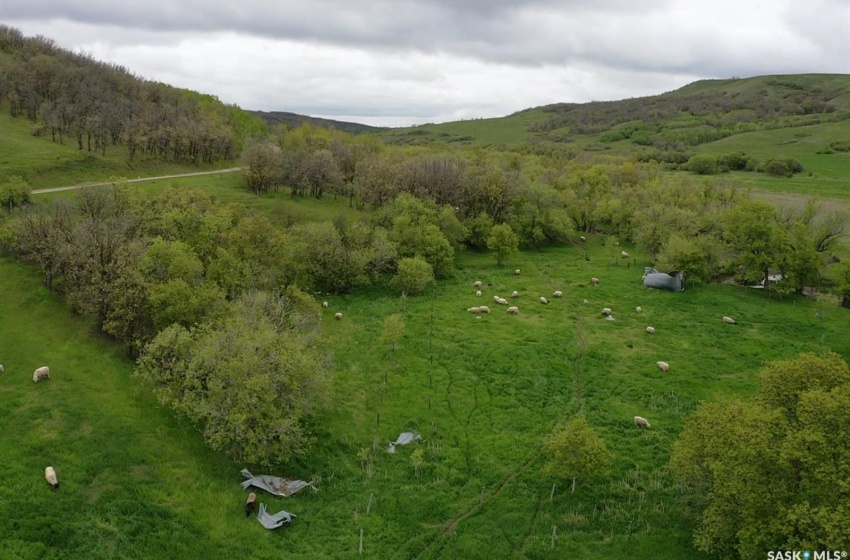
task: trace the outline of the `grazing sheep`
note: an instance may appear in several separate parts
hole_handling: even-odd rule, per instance
[[[511,298],[515,298],[518,297],[518,291],[513,291],[510,296]]]
[[[562,296],[562,292],[558,290],[557,290],[553,292],[552,296],[556,298],[561,298]]]
[[[54,490],[58,489],[59,485],[56,473],[52,465],[45,468],[44,474],[45,478],[48,483]]]
[[[601,314],[608,316],[612,315],[612,311],[611,309],[606,307],[602,309]]]
[[[335,312],[334,318],[338,320],[342,319],[343,315],[341,312],[337,312],[336,314]]]
[[[579,236],[579,238],[582,242],[586,241],[586,237],[582,235],[583,236]]]
[[[647,334],[655,334],[655,330],[654,327],[650,326],[647,326],[645,330]]]
[[[256,507],[256,495],[253,491],[248,495],[245,507],[246,518],[249,517]]]
[[[660,361],[656,363],[658,364],[657,365],[662,372],[668,372],[669,370],[669,364],[665,362],[661,361]]]
[[[476,290],[476,297],[482,297],[482,293],[479,289],[477,292]]]
[[[476,314],[480,313],[480,307],[472,307],[467,309],[467,311],[470,313]]]
[[[5,371],[3,366],[4,365],[0,364],[0,373],[3,373]]]
[[[497,303],[498,303],[501,298],[497,295],[494,295],[493,297],[493,301]]]
[[[725,315],[722,319],[723,322],[729,324],[736,324],[736,322],[733,318],[726,316]]]
[[[41,380],[47,378],[45,379],[50,379],[50,374],[49,369],[46,365],[35,370],[33,374],[33,382],[36,383]]]
[[[644,418],[639,416],[635,416],[634,419],[634,425],[640,428],[651,428],[651,426],[649,422]]]
[[[485,306],[480,306],[479,308],[479,312],[489,314],[491,311],[489,307]]]
[[[507,313],[510,314],[518,314],[518,307],[512,306],[507,309]]]
[[[329,302],[327,301],[323,301],[322,303],[322,307],[324,308],[328,308],[329,306]]]
[[[549,302],[547,298],[541,296],[539,299],[541,304],[548,304]]]
[[[599,279],[595,277],[592,277],[591,280],[591,284],[594,285],[598,285],[599,283]]]
[[[625,251],[621,251],[621,258],[629,258],[629,254]]]
[[[515,269],[514,274],[516,275],[520,275],[521,272],[520,269]]]
[[[482,286],[482,282],[480,281],[476,281],[473,283],[473,287],[477,288],[481,288]]]
[[[642,312],[642,308],[639,306],[638,305],[635,309],[636,313],[640,313]]]
[[[508,305],[508,301],[506,299],[502,298],[498,298],[496,302],[501,305]]]
[[[585,304],[589,304],[589,301],[587,299],[583,299],[582,303]]]

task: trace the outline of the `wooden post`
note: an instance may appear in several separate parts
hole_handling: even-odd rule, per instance
[[[555,544],[557,537],[557,529],[555,525],[553,525],[550,549],[554,549]],[[362,533],[362,528],[361,530],[361,535]]]
[[[360,532],[359,550],[359,554],[361,554],[362,556],[363,550],[363,545],[364,537],[363,530],[361,527]]]
[[[556,487],[556,484],[553,483],[552,488],[550,494],[550,502],[552,502]]]
[[[367,516],[370,512],[370,511],[374,496],[374,493],[370,493],[370,496],[367,503],[366,512]]]

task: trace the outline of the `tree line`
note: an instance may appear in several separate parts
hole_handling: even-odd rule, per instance
[[[690,280],[708,282],[733,278],[755,284],[779,273],[784,280],[766,288],[782,293],[832,286],[847,302],[847,262],[834,267],[849,218],[844,212],[824,211],[811,199],[804,208],[783,210],[751,198],[748,192],[730,181],[666,175],[657,162],[637,162],[623,158],[566,159],[558,155],[541,155],[481,150],[443,150],[389,147],[372,140],[307,126],[278,131],[272,136],[250,142],[243,155],[247,187],[257,195],[287,185],[292,197],[346,196],[352,206],[377,210],[378,221],[396,243],[404,236],[404,223],[393,223],[399,204],[429,205],[434,228],[429,247],[421,246],[404,256],[423,256],[441,276],[450,271],[451,258],[438,257],[438,253],[449,254],[448,249],[486,250],[495,226],[508,226],[522,248],[579,243],[581,233],[608,235],[646,250],[662,269],[682,269]],[[738,163],[747,161],[743,154],[730,154],[726,159]],[[447,247],[437,252],[437,243]]]
[[[32,135],[47,135],[58,143],[73,142],[79,150],[103,155],[114,147],[121,146],[130,161],[139,155],[191,163],[211,162],[237,157],[246,138],[263,132],[267,127],[260,119],[234,106],[227,106],[214,97],[139,78],[121,66],[97,61],[92,56],[59,48],[52,40],[40,36],[27,38],[17,29],[0,24],[0,52],[11,55],[0,59],[0,100],[4,100],[12,117],[21,116],[33,121]]]

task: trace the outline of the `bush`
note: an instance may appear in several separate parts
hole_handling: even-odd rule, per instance
[[[716,174],[718,171],[717,159],[713,156],[705,154],[697,154],[690,158],[687,165],[688,170],[699,175],[709,175]]]
[[[29,202],[31,194],[31,187],[19,176],[13,176],[0,182],[0,203],[5,208],[20,206]]]
[[[408,294],[413,294],[421,292],[434,281],[434,274],[432,266],[423,258],[419,256],[409,258],[404,258],[399,261],[397,274],[391,279],[391,286],[396,289]]]

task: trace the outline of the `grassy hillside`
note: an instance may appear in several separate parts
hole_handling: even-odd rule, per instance
[[[306,461],[270,469],[275,474],[314,480],[319,488],[286,500],[260,495],[273,512],[284,508],[298,515],[292,526],[269,533],[243,515],[239,470],[244,467],[206,449],[197,430],[161,407],[133,377],[121,350],[93,335],[85,319],[71,316],[57,297],[40,287],[38,272],[6,259],[0,260],[0,353],[7,372],[0,377],[0,464],[0,558],[206,558],[252,557],[329,558],[358,557],[360,528],[364,535],[363,558],[702,558],[691,548],[692,510],[665,468],[672,442],[699,401],[753,391],[755,373],[766,360],[789,357],[803,351],[833,349],[850,358],[850,331],[845,312],[830,301],[772,300],[760,291],[732,286],[690,286],[680,295],[641,287],[642,255],[627,263],[591,238],[586,262],[579,247],[520,254],[507,268],[496,268],[490,255],[465,254],[455,278],[405,302],[382,288],[347,296],[329,296],[328,315],[342,310],[343,321],[324,321],[327,343],[335,358],[334,408],[315,421],[316,444]],[[574,495],[560,482],[550,502],[553,481],[542,474],[541,441],[554,426],[581,410],[616,456],[613,474],[602,482],[581,484]],[[500,306],[478,319],[464,310],[483,301],[474,297],[473,280],[483,280],[486,300],[519,289],[520,316],[509,317]],[[401,310],[407,326],[395,356],[380,340],[384,318]],[[409,428],[423,434],[423,441],[389,456],[386,443]],[[54,494],[42,479],[43,467],[54,465],[62,485]],[[33,368],[49,364],[54,378],[35,386],[30,379]],[[652,421],[653,430],[639,431],[630,423],[636,413]],[[542,306],[536,297],[563,289],[565,298]],[[412,452],[424,451],[420,473],[413,468]],[[604,321],[598,311],[611,306],[617,321]],[[654,366],[659,358],[672,364],[666,375]],[[721,315],[736,316],[739,326],[723,325]],[[643,333],[647,323],[658,329],[654,337]],[[592,274],[602,279],[598,287],[588,285]],[[559,537],[551,549],[553,526]]]
[[[332,128],[353,134],[357,134],[383,131],[389,129],[385,127],[376,127],[358,123],[334,120],[308,116],[289,112],[275,111],[268,112],[264,111],[251,111],[251,113],[264,121],[269,125],[282,124],[288,125],[294,128],[306,123],[318,127]]]
[[[108,151],[105,157],[78,150],[73,142],[60,143],[51,141],[49,137],[30,135],[33,124],[25,118],[13,118],[0,109],[0,176],[21,175],[34,189],[63,186],[105,180],[112,177],[135,178],[141,176],[155,176],[234,166],[234,161],[222,161],[212,164],[195,165],[146,157],[138,157],[131,162],[127,160],[127,153],[118,147]]]

